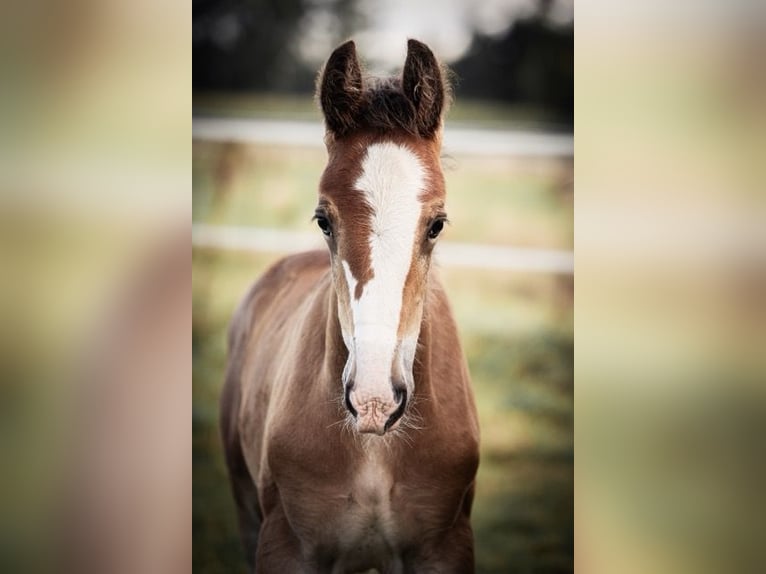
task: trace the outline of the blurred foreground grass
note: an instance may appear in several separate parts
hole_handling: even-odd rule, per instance
[[[479,573],[572,571],[573,535],[572,277],[446,268],[439,270],[451,299],[474,384],[482,431],[481,460],[473,518]],[[250,285],[280,255],[226,252],[197,248],[193,252],[193,457],[194,471],[193,526],[195,571],[210,573],[244,571],[244,563],[217,430],[217,406],[226,358],[225,332],[234,307]],[[448,173],[448,208],[452,223],[444,239],[570,249],[573,213],[567,180],[571,166],[539,162],[516,163],[494,158],[458,158]],[[208,223],[269,226],[308,231],[324,154],[317,150],[272,150],[253,147],[194,143],[194,218]]]

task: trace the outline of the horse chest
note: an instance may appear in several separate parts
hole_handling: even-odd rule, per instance
[[[399,504],[390,462],[381,452],[367,452],[349,468],[342,478],[333,484],[313,484],[311,490],[314,494],[311,500],[295,498],[283,501],[301,540],[305,551],[323,563],[332,564],[332,571],[347,572],[364,571],[371,568],[382,568],[387,571],[397,571],[401,541],[408,539],[409,533],[401,513],[397,511]]]
[[[360,572],[372,568],[382,572],[404,572],[404,552],[418,537],[418,523],[414,521],[406,500],[402,496],[402,485],[397,483],[386,462],[373,456],[365,460],[356,471],[351,481],[346,509],[342,514],[336,532],[338,537],[337,544],[338,553],[335,558],[333,571],[344,572]]]
[[[385,462],[373,456],[363,461],[350,480],[346,511],[342,519],[345,526],[340,533],[341,541],[350,544],[361,541],[374,542],[377,538],[382,543],[394,545],[398,532],[396,517],[393,511],[393,478]]]

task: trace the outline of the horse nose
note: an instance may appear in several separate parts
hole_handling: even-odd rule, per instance
[[[350,394],[354,384],[347,384],[345,387],[344,403],[347,409],[355,419],[358,415],[358,413],[350,399]]]
[[[386,397],[371,396],[355,392],[352,384],[346,386],[344,397],[344,405],[355,419],[357,424],[357,430],[362,433],[371,433],[383,435],[401,418],[405,410],[407,402],[407,389],[398,385],[391,386],[391,394]]]
[[[386,422],[384,429],[386,431],[398,421],[403,414],[406,407],[407,399],[407,392],[406,388],[398,387],[394,387],[394,396],[398,406],[395,411],[391,414]]]

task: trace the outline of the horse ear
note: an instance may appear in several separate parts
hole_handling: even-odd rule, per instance
[[[355,45],[353,41],[348,41],[340,46],[331,54],[320,75],[318,83],[318,97],[322,111],[324,115],[327,129],[335,135],[342,135],[353,129],[362,103],[362,77],[361,68],[357,58]]]
[[[447,97],[446,92],[446,85],[441,68],[432,51],[424,44],[411,38],[408,42],[408,50],[402,77],[402,88],[405,95],[414,105],[416,122],[420,135],[426,137],[432,137],[441,126],[441,119]]]

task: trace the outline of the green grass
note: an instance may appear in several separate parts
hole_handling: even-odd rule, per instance
[[[482,433],[481,458],[473,517],[479,573],[571,572],[573,548],[572,403],[572,277],[444,268],[439,270],[451,300],[473,380]],[[245,571],[217,430],[217,404],[226,359],[225,332],[234,307],[263,269],[279,257],[275,254],[249,254],[197,249],[193,250],[193,391],[194,493],[193,504],[194,570],[207,573]],[[497,159],[453,158],[448,173],[448,209],[452,223],[445,233],[445,239],[568,249],[572,244],[572,205],[566,182],[571,175],[571,165],[543,162],[514,163]],[[314,232],[310,219],[316,197],[316,184],[324,162],[324,153],[312,150],[271,150],[258,147],[194,143],[194,220],[221,224],[260,225]]]

